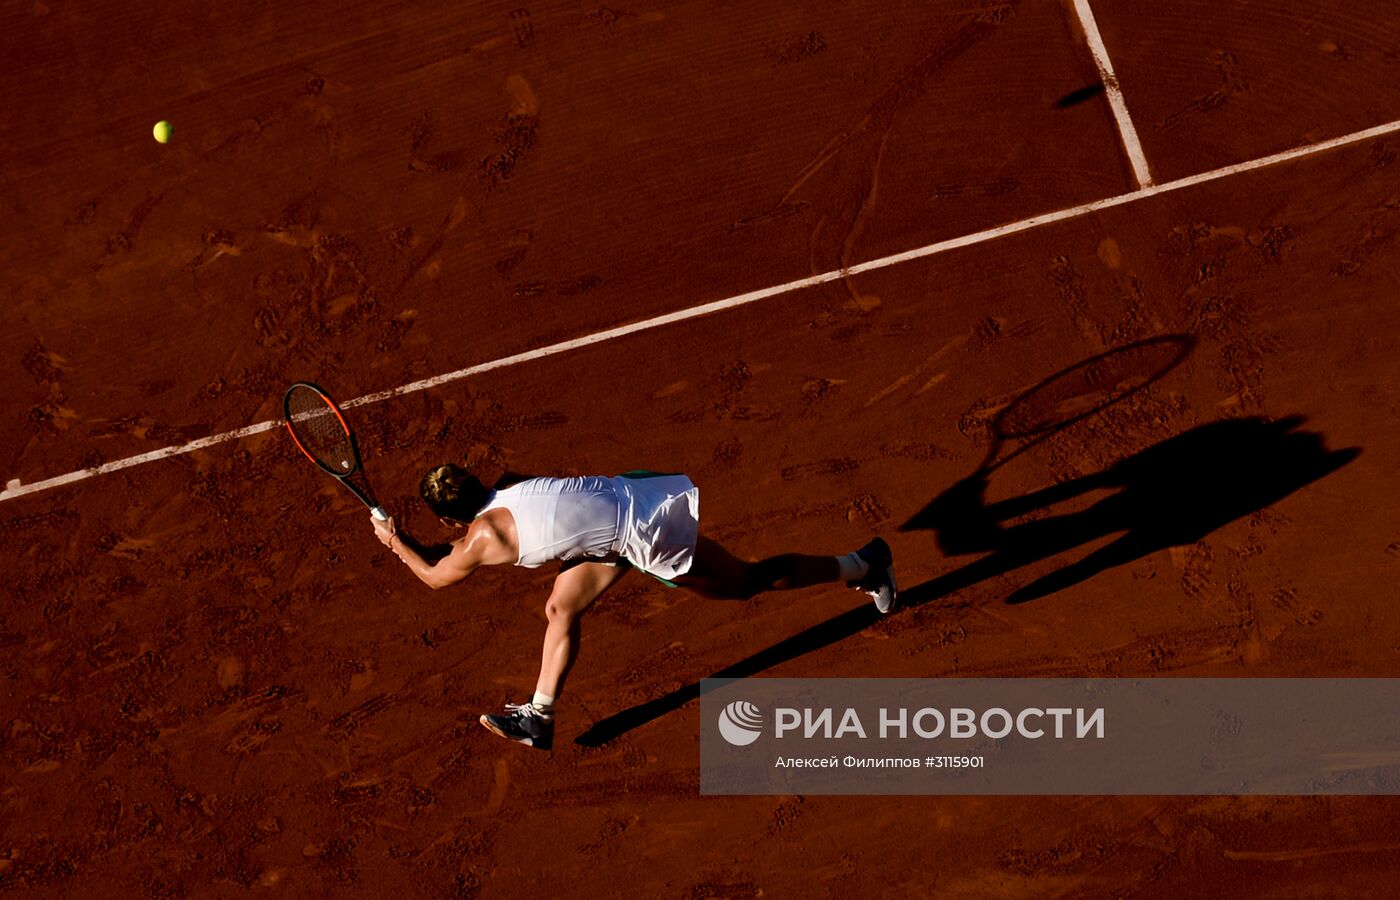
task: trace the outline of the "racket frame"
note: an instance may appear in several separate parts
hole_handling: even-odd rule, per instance
[[[358,446],[355,436],[339,407],[324,389],[310,381],[299,381],[292,384],[284,393],[283,403],[284,413],[284,423],[298,449],[319,468],[336,478],[367,507],[375,518],[381,521],[388,521],[387,513],[362,490],[348,479],[362,469]],[[336,416],[345,432],[350,444],[352,466],[347,472],[340,472],[321,461],[303,445],[292,426],[292,414],[288,404],[292,395],[299,387],[313,390],[327,405]]]

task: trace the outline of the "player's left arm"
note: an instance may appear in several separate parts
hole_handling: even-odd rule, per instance
[[[425,547],[397,527],[395,520],[391,517],[385,521],[372,520],[379,540],[399,557],[422,582],[435,590],[460,582],[470,575],[480,563],[480,553],[471,549],[470,542],[464,541],[459,544],[447,544]]]

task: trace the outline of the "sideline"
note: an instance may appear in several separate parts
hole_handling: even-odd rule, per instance
[[[1139,188],[1153,185],[1153,179],[1135,128],[1128,113],[1120,84],[1113,68],[1088,0],[1074,0],[1074,8],[1089,45],[1089,49],[1105,88],[1110,105],[1117,123],[1122,141],[1132,166]]]

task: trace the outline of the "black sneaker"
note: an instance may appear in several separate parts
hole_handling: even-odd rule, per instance
[[[542,711],[531,702],[517,704],[506,703],[507,715],[482,715],[479,720],[482,725],[499,736],[542,750],[551,750],[554,726],[553,715]]]
[[[868,574],[861,580],[848,582],[848,586],[869,594],[874,600],[877,610],[882,614],[890,612],[895,606],[897,599],[897,587],[890,548],[882,538],[877,537],[856,552],[869,566]]]

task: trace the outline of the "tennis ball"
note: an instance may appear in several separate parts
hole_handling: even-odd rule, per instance
[[[156,123],[153,128],[153,135],[156,141],[164,144],[170,141],[173,131],[173,127],[170,122],[163,120]]]

